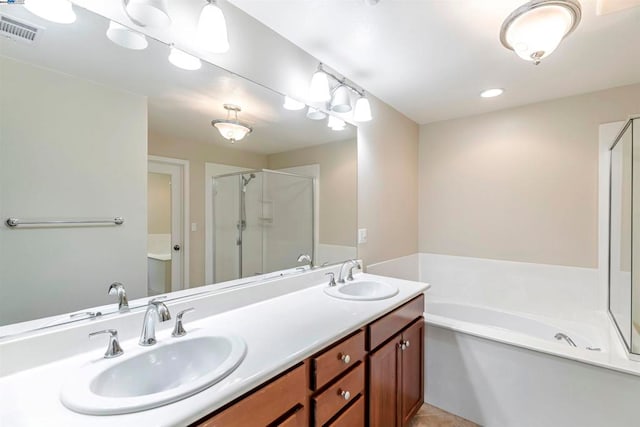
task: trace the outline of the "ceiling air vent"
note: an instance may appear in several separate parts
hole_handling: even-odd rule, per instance
[[[33,44],[39,36],[43,30],[43,28],[29,23],[19,21],[14,18],[10,18],[0,14],[0,35],[16,41],[31,44]]]

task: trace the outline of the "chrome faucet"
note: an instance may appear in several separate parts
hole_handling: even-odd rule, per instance
[[[144,318],[142,330],[139,342],[140,345],[145,346],[150,346],[156,344],[157,341],[155,337],[155,329],[156,321],[164,322],[170,320],[171,316],[169,310],[166,305],[157,298],[155,298],[149,301]]]
[[[311,256],[308,254],[300,254],[296,261],[299,263],[304,262],[308,265],[310,269],[313,268],[313,262]]]
[[[350,265],[346,279],[347,280],[352,281],[354,280],[352,272],[353,268],[358,268],[356,269],[361,270],[361,267],[358,261],[351,259],[343,263],[340,269],[338,280],[337,282],[341,284],[345,284],[344,269],[345,267]]]
[[[567,335],[563,333],[559,332],[554,336],[555,339],[560,340],[565,340],[569,345],[573,347],[577,347],[577,346],[573,340]]]
[[[119,312],[129,312],[129,307],[125,289],[123,284],[119,282],[114,282],[109,286],[108,293],[110,295],[118,295],[118,306]]]

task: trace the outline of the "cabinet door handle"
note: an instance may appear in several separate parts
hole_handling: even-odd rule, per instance
[[[349,400],[351,396],[349,391],[344,390],[340,390],[339,393],[339,395],[343,397],[345,400]]]
[[[405,348],[409,348],[410,346],[410,342],[409,340],[405,340],[404,345],[405,343]]]
[[[403,351],[406,349],[404,342],[404,341],[401,340],[397,345],[398,348]]]
[[[342,360],[344,364],[349,364],[351,360],[350,356],[347,354],[343,354],[345,355],[340,355],[340,360]]]

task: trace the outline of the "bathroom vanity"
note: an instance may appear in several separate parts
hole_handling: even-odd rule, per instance
[[[192,307],[196,309],[183,318],[187,335],[172,338],[173,321],[158,323],[156,332],[157,344],[146,348],[137,344],[145,311],[137,310],[115,316],[58,327],[46,332],[3,340],[0,344],[1,371],[0,384],[0,419],[8,425],[37,425],[45,421],[50,424],[70,426],[141,426],[253,426],[275,425],[294,426],[403,426],[423,403],[424,295],[426,284],[359,273],[351,283],[381,282],[397,289],[397,293],[384,299],[358,300],[337,298],[327,294],[327,272],[338,273],[339,266],[315,269],[296,275],[166,302],[172,315]],[[104,372],[117,364],[151,352],[203,337],[240,337],[246,345],[246,355],[233,371],[216,383],[179,400],[148,409],[114,415],[91,415],[70,410],[61,400],[62,390],[89,369]],[[107,339],[88,340],[88,333],[111,328],[118,330],[124,355],[109,359],[103,358]],[[160,383],[172,377],[169,372],[151,377],[140,371],[139,381],[149,378]],[[189,364],[190,353],[184,352],[184,363]]]

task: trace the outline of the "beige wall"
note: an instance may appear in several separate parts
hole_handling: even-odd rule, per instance
[[[386,104],[369,95],[372,105],[373,121],[361,124],[358,129],[358,227],[368,229],[368,242],[358,246],[358,256],[367,264],[375,263],[416,253],[418,249],[418,140],[419,128],[417,124]]]
[[[190,259],[189,274],[190,286],[198,286],[204,284],[205,280],[204,276],[205,272],[204,263],[205,241],[204,225],[205,215],[204,199],[205,189],[205,163],[210,162],[245,167],[253,169],[265,168],[267,164],[266,156],[258,154],[222,147],[206,141],[197,141],[181,140],[150,133],[149,138],[148,154],[152,155],[189,160],[190,176],[190,223],[197,223],[197,231],[190,234]]]
[[[268,168],[277,169],[314,164],[318,164],[320,168],[320,208],[319,221],[320,225],[319,236],[320,243],[325,244],[349,246],[355,246],[357,223],[357,145],[355,140],[342,141],[274,154],[268,156]]]
[[[149,173],[147,185],[148,190],[147,194],[148,202],[148,234],[171,234],[171,176],[165,174]]]
[[[587,267],[597,267],[598,124],[624,119],[630,114],[640,112],[640,84],[602,91],[514,108],[471,117],[428,124],[420,127],[420,194],[419,201],[420,251],[453,255]]]

